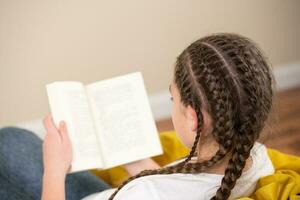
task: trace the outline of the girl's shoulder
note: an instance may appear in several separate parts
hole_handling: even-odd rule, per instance
[[[125,200],[146,199],[156,200],[171,199],[175,200],[186,199],[210,199],[216,192],[220,185],[223,175],[210,173],[190,174],[183,174],[178,173],[174,174],[170,174],[152,175],[138,178],[128,183],[119,191],[115,197],[116,200],[120,199]],[[237,198],[241,196],[247,196],[254,192],[257,181],[262,177],[273,173],[274,169],[267,152],[267,148],[262,144],[257,142],[254,145],[250,153],[250,155],[253,161],[251,167],[246,171],[242,175],[238,180],[231,194],[230,198]],[[112,190],[100,193],[97,200],[106,199],[113,193],[113,188]]]
[[[253,163],[250,169],[252,170],[250,171],[265,173],[270,174],[274,173],[274,167],[270,158],[268,154],[267,147],[264,145],[258,142],[256,142],[251,150],[250,155],[253,161]],[[249,170],[245,171],[244,173],[247,174]]]

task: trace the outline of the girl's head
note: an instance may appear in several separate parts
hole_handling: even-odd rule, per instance
[[[199,144],[210,143],[215,143],[219,145],[218,150],[209,160],[205,161],[200,165],[192,167],[194,171],[201,171],[217,163],[223,159],[225,155],[230,154],[231,158],[228,164],[221,186],[216,195],[217,199],[227,199],[231,190],[234,186],[236,181],[240,176],[251,149],[254,143],[258,138],[261,131],[265,123],[272,106],[273,86],[272,82],[273,78],[270,68],[262,54],[258,48],[253,42],[246,38],[235,34],[217,34],[202,38],[193,43],[182,52],[177,59],[174,72],[174,79],[170,85],[173,101],[173,107],[172,118],[175,129],[184,144],[192,148],[189,159],[195,154],[199,148]]]
[[[169,87],[173,100],[172,121],[177,134],[185,145],[191,148],[190,155],[183,161],[173,166],[167,167],[157,170],[146,170],[124,182],[114,194],[109,198],[112,199],[119,189],[123,187],[128,182],[138,177],[155,174],[190,173],[196,174],[208,169],[223,160],[225,156],[230,157],[221,185],[213,199],[227,199],[230,195],[231,191],[242,172],[251,149],[258,138],[270,111],[272,106],[273,87],[272,74],[269,66],[258,47],[251,41],[244,37],[234,34],[215,34],[198,40],[190,45],[178,56],[175,67],[173,80]],[[216,145],[217,149],[214,155],[210,159],[195,163],[189,162],[192,156],[202,153],[200,152],[201,145],[211,143]]]

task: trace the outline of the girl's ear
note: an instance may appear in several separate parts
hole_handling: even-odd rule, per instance
[[[186,109],[186,114],[187,122],[189,127],[188,127],[190,131],[196,131],[198,126],[198,117],[196,112],[194,108],[193,108],[189,105]],[[201,129],[202,134],[209,134],[212,130],[212,120],[210,116],[205,110],[201,109],[203,119],[202,124],[203,125],[202,130]]]
[[[193,108],[189,105],[186,109],[186,115],[188,126],[190,131],[192,132],[197,130],[198,123],[198,119],[197,114],[194,108]]]

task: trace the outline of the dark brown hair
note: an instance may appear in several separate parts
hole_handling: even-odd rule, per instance
[[[236,34],[220,33],[201,38],[190,45],[178,56],[174,72],[174,80],[180,94],[181,102],[185,107],[189,105],[195,109],[198,117],[198,125],[196,137],[190,153],[183,162],[156,170],[145,170],[123,182],[109,199],[113,199],[117,192],[126,184],[132,180],[144,176],[158,174],[187,173],[197,174],[221,161],[227,154],[231,156],[224,174],[221,185],[212,199],[228,199],[237,180],[241,175],[247,159],[256,140],[258,139],[267,119],[272,106],[273,92],[273,76],[269,65],[259,49],[251,40],[242,36]],[[203,124],[202,109],[205,109],[209,113],[213,120],[212,126],[213,126],[212,136],[219,143],[219,149],[213,157],[206,161],[199,163],[193,163],[189,162],[193,156],[197,153],[196,149],[198,144]]]

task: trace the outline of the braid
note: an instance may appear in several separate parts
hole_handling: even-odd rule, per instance
[[[240,117],[236,126],[237,132],[235,136],[235,143],[231,158],[225,171],[224,179],[222,179],[221,186],[218,190],[215,197],[212,199],[227,199],[230,195],[233,188],[238,178],[241,176],[243,168],[245,167],[246,161],[250,154],[251,149],[256,141],[261,130],[266,117],[270,109],[271,105],[272,88],[271,87],[271,75],[268,66],[261,56],[255,56],[252,54],[249,60],[249,52],[253,53],[253,51],[260,52],[253,45],[249,46],[249,41],[243,38],[238,38],[239,43],[232,39],[225,44],[232,44],[230,53],[225,54],[229,57],[226,59],[231,59],[234,66],[239,73],[239,75],[242,85],[243,90],[246,94],[247,98],[242,99],[242,104],[239,108]],[[228,47],[226,48],[221,46],[222,51],[228,51]],[[259,71],[259,67],[264,69]],[[228,35],[229,38],[234,36]],[[235,50],[239,47],[239,51]],[[253,49],[248,49],[250,47]]]
[[[232,34],[215,34],[217,35],[208,36],[196,41],[189,46],[181,53],[177,59],[174,72],[174,79],[180,95],[180,102],[185,106],[190,106],[196,111],[198,124],[194,141],[189,155],[182,161],[174,165],[154,170],[145,170],[136,175],[129,178],[121,184],[109,199],[112,200],[119,191],[128,183],[137,178],[150,175],[182,173],[197,174],[202,172],[218,163],[228,154],[230,154],[230,159],[220,186],[215,195],[212,199],[228,199],[235,185],[237,180],[241,175],[252,148],[255,142],[258,138],[272,104],[272,75],[268,65],[257,47],[248,39],[238,35]],[[193,156],[197,155],[197,148],[201,139],[201,134],[203,126],[203,121],[202,110],[207,111],[212,117],[212,136],[219,145],[217,152],[209,159],[202,162],[190,162]]]
[[[241,176],[243,168],[245,167],[246,161],[250,154],[250,151],[254,144],[255,139],[254,141],[253,137],[249,137],[244,134],[238,133],[236,137],[239,142],[239,143],[234,144],[236,145],[233,150],[231,159],[229,161],[227,168],[226,167],[224,178],[222,179],[221,186],[217,191],[216,195],[212,199],[216,200],[219,199],[228,199],[231,193],[231,191],[234,187],[238,178]]]

